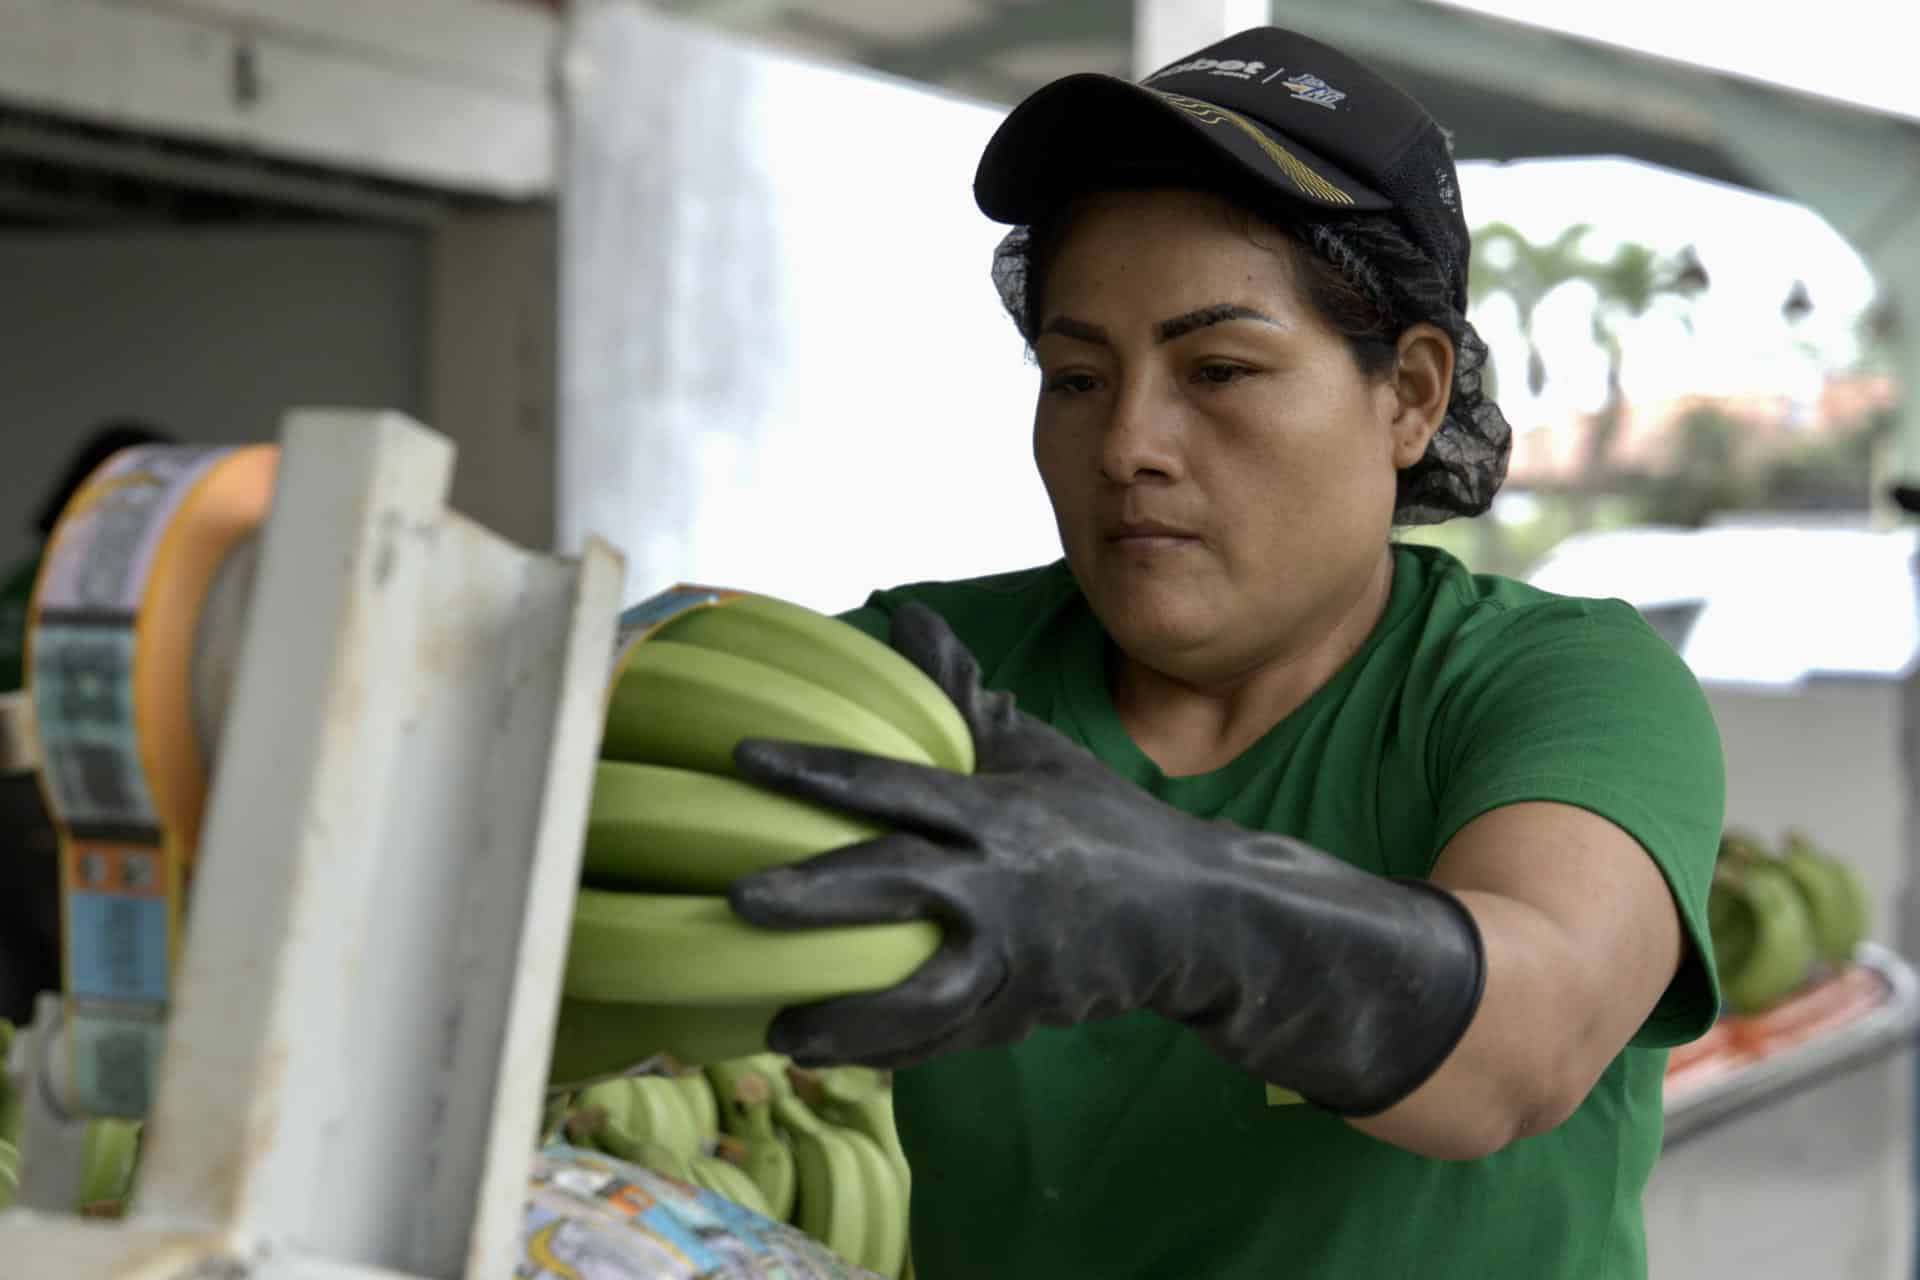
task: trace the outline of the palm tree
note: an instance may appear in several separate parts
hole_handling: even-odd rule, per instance
[[[1506,295],[1517,310],[1520,330],[1528,348],[1527,384],[1531,394],[1538,396],[1546,383],[1546,366],[1534,334],[1534,313],[1541,302],[1564,284],[1587,277],[1594,264],[1579,249],[1580,242],[1591,232],[1590,224],[1573,224],[1547,243],[1536,244],[1506,222],[1495,222],[1477,229],[1472,236],[1469,305],[1477,308],[1493,295]]]
[[[1491,223],[1475,231],[1469,305],[1476,305],[1495,295],[1505,295],[1514,304],[1528,351],[1527,384],[1532,395],[1539,395],[1547,380],[1547,367],[1533,327],[1537,308],[1551,295],[1570,284],[1585,284],[1590,292],[1590,333],[1607,360],[1607,394],[1585,441],[1584,482],[1574,496],[1577,528],[1591,524],[1591,488],[1605,483],[1612,469],[1611,456],[1625,414],[1626,402],[1621,377],[1625,356],[1623,337],[1631,325],[1665,297],[1690,298],[1706,287],[1707,277],[1690,247],[1671,260],[1645,245],[1622,242],[1608,259],[1587,255],[1583,246],[1593,227],[1576,223],[1544,243],[1533,242],[1507,223]]]

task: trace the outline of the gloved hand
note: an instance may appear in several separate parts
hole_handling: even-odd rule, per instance
[[[1452,894],[1424,882],[1387,879],[1358,870],[1298,840],[1193,817],[1151,797],[1000,693],[982,690],[974,659],[932,610],[910,603],[894,614],[890,640],[951,696],[973,732],[978,763],[972,776],[847,750],[771,740],[743,740],[734,756],[743,774],[771,788],[889,824],[885,835],[736,880],[728,896],[737,915],[764,928],[790,928],[932,919],[944,926],[943,944],[910,978],[886,990],[787,1008],[773,1020],[768,1046],[803,1063],[852,1062],[897,1068],[957,1050],[1015,1043],[1040,1025],[1064,1026],[1144,1008],[1190,1025],[1226,1061],[1340,1114],[1373,1115],[1406,1096],[1436,1069],[1462,1035],[1480,1001],[1484,958],[1474,920]]]

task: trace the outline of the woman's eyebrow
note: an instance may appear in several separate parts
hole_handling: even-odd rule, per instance
[[[1238,304],[1218,303],[1191,310],[1158,323],[1154,329],[1156,343],[1164,343],[1204,327],[1230,320],[1247,319],[1284,329],[1289,326],[1257,309]],[[1062,315],[1056,315],[1048,320],[1040,330],[1040,335],[1055,334],[1100,346],[1111,346],[1111,340],[1103,327]]]
[[[1065,316],[1056,315],[1048,320],[1041,328],[1040,335],[1057,334],[1095,345],[1110,346],[1111,342],[1105,328]]]
[[[1236,304],[1221,303],[1199,308],[1160,322],[1155,329],[1156,341],[1164,343],[1200,328],[1230,320],[1243,319],[1258,321],[1278,328],[1288,327],[1265,313],[1253,308]]]

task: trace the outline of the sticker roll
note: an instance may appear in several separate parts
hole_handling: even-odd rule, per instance
[[[279,453],[275,445],[231,448],[149,445],[121,451],[100,466],[74,496],[53,531],[29,608],[27,675],[37,726],[42,792],[59,837],[70,1104],[84,1114],[138,1117],[146,1113],[163,1038],[189,881],[208,789],[210,738],[196,730],[194,679],[203,608],[224,564],[256,537],[270,506]]]

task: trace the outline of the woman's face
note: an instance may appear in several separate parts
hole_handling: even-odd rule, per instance
[[[1193,192],[1149,191],[1098,196],[1077,212],[1046,273],[1034,349],[1043,374],[1034,427],[1035,457],[1054,509],[1067,559],[1094,610],[1124,654],[1164,673],[1191,680],[1232,680],[1266,663],[1305,653],[1360,602],[1384,570],[1399,468],[1417,460],[1433,427],[1411,421],[1395,373],[1371,379],[1298,289],[1282,232],[1234,214],[1223,200]]]

